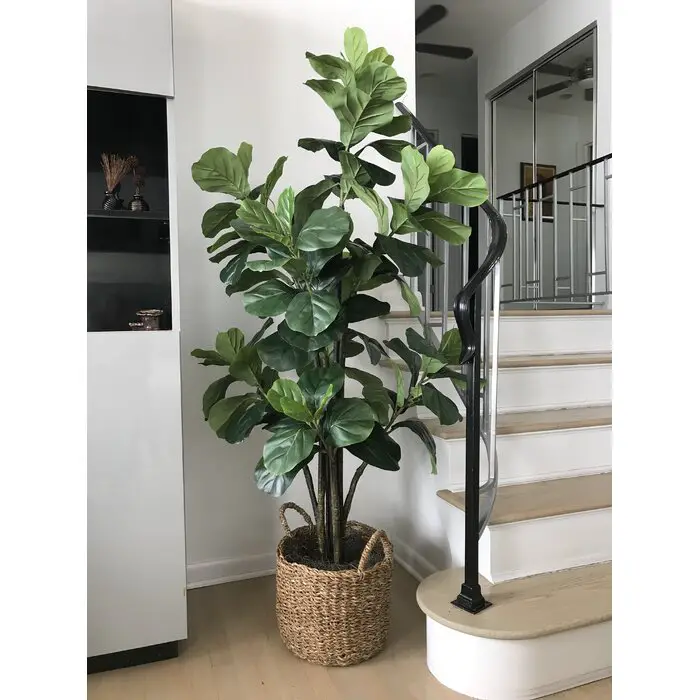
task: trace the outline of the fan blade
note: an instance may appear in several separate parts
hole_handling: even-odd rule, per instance
[[[549,63],[542,66],[537,69],[538,72],[548,74],[569,77],[572,73],[574,70],[558,64]]]
[[[537,90],[536,95],[538,99],[542,98],[549,95],[570,87],[574,81],[572,80],[566,80]],[[532,94],[527,98],[532,102]]]
[[[585,101],[592,102],[593,100],[593,88],[586,88],[584,94]]]
[[[438,4],[429,6],[416,20],[415,23],[415,31],[416,35],[420,34],[444,18],[447,14],[447,9],[442,5],[436,5]]]
[[[473,50],[467,47],[436,44],[424,43],[416,43],[416,51],[422,53],[458,59],[469,59],[473,54]]]

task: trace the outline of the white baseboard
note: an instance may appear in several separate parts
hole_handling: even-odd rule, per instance
[[[187,564],[187,589],[192,589],[271,575],[275,573],[276,554],[272,553],[233,559],[214,560],[206,562]]]
[[[394,558],[396,562],[417,580],[421,581],[437,571],[438,567],[433,564],[420,554],[400,540],[392,537],[391,540],[394,550]]]

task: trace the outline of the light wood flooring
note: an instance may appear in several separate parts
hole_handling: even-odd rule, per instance
[[[188,593],[189,639],[182,643],[179,658],[138,667],[90,675],[87,680],[88,700],[465,700],[463,696],[443,687],[430,675],[425,662],[425,618],[414,600],[417,582],[402,569],[396,566],[393,589],[392,624],[388,646],[380,655],[362,665],[346,668],[326,668],[311,665],[292,656],[280,641],[276,626],[274,604],[274,576],[192,590]],[[607,700],[612,697],[611,679],[550,696],[554,700]]]

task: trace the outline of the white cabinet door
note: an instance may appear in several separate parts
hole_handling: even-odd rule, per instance
[[[88,0],[88,86],[168,96],[173,96],[172,27],[171,0]]]
[[[88,472],[87,487],[88,657],[181,640],[187,637],[185,544],[179,331],[151,332],[88,332]]]

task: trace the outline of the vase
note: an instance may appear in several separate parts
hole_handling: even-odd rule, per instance
[[[106,190],[102,204],[102,209],[109,211],[121,210],[123,207],[123,200],[119,198],[120,185],[117,185],[112,191]]]
[[[160,330],[160,318],[164,311],[157,309],[148,309],[146,310],[141,310],[136,314],[143,326],[143,331],[155,331]]]
[[[311,663],[326,666],[348,666],[360,663],[377,655],[386,645],[390,619],[390,599],[393,564],[393,548],[385,533],[358,522],[349,521],[346,525],[346,542],[351,538],[359,539],[363,547],[357,568],[338,570],[322,570],[290,559],[290,548],[300,551],[312,551],[316,542],[316,528],[307,513],[295,503],[285,503],[280,510],[280,517],[285,533],[277,548],[276,577],[276,611],[279,633],[286,647],[296,656]],[[291,531],[284,512],[289,508],[296,510],[308,524]]]
[[[142,211],[146,212],[150,210],[150,208],[148,204],[141,194],[139,187],[135,187],[135,192],[132,198],[128,204],[128,209],[132,211]]]

